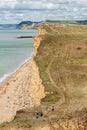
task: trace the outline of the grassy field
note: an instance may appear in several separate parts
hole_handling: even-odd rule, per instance
[[[41,42],[39,49],[38,47],[38,52],[35,58],[37,64],[38,64],[40,72],[40,75],[43,81],[43,83],[45,87],[45,91],[49,93],[43,101],[47,101],[51,103],[55,103],[56,102],[61,98],[62,94],[63,94],[66,99],[74,96],[73,95],[72,88],[74,91],[75,87],[77,92],[78,91],[77,88],[85,87],[84,84],[86,84],[87,78],[87,27],[81,26],[63,26],[59,27],[49,26],[45,26],[47,27],[43,27],[47,30],[48,34],[44,37],[46,38]]]

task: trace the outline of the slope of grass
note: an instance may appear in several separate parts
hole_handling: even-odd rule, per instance
[[[81,26],[81,29],[79,25],[78,27],[80,28],[76,28],[73,26],[62,26],[58,27],[54,26],[46,26],[44,27],[48,33],[48,35],[46,35],[44,40],[42,41],[41,42],[39,49],[38,47],[38,52],[35,58],[36,62],[38,65],[40,70],[40,74],[44,85],[45,87],[45,91],[49,92],[53,92],[52,95],[51,94],[45,97],[51,102],[50,98],[51,100],[51,96],[54,96],[56,97],[55,102],[59,100],[56,100],[61,98],[60,94],[59,96],[58,94],[58,90],[56,89],[55,88],[50,80],[49,76],[47,73],[47,69],[52,59],[53,59],[52,65],[50,67],[50,74],[53,80],[59,89],[60,88],[62,92],[63,90],[63,88],[67,90],[68,87],[75,87],[73,88],[80,86],[78,87],[82,86],[87,79],[87,67],[83,66],[81,66],[81,63],[85,62],[86,64],[87,54],[87,29]],[[76,62],[79,61],[78,63]],[[72,93],[71,91],[70,93]]]

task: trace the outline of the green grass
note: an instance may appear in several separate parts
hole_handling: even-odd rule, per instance
[[[47,95],[43,100],[42,98],[42,102],[44,102],[46,104],[53,104],[57,102],[60,98],[60,97],[56,92],[52,92],[54,93],[52,94]]]
[[[67,20],[62,23],[67,24],[77,24],[77,22],[73,20],[74,21],[71,20]]]
[[[77,61],[80,63],[87,63],[87,59],[81,59]]]
[[[1,128],[5,127],[5,123],[1,123],[3,124],[0,124],[0,128]]]
[[[16,118],[16,123],[19,128],[22,128],[20,127],[24,128],[28,128],[32,127],[29,122],[30,122],[30,120],[25,118],[18,118],[17,120]]]
[[[72,27],[74,26],[69,26],[61,27],[63,26],[58,27],[50,26],[46,26],[43,28],[45,28],[48,33],[48,34],[45,35],[45,39],[42,41],[41,42],[40,46],[39,46],[37,55],[35,57],[36,63],[38,64],[40,72],[40,75],[42,79],[42,83],[44,84],[46,93],[47,92],[52,92],[52,90],[54,94],[52,95],[47,95],[43,101],[50,102],[50,103],[57,102],[60,98],[60,97],[57,92],[57,91],[50,80],[48,75],[47,73],[47,69],[53,57],[53,62],[50,68],[50,73],[53,80],[57,86],[57,87],[61,89],[62,92],[61,86],[65,87],[66,89],[68,83],[69,84],[74,84],[74,88],[75,87],[79,85],[81,86],[83,82],[85,82],[87,78],[85,77],[87,77],[86,70],[87,72],[86,68],[81,67],[80,64],[77,64],[77,60],[78,61],[82,63],[86,63],[87,62],[86,57],[87,59],[87,46],[86,42],[87,40],[85,40],[87,37],[87,30],[83,27],[80,28],[80,26],[77,28]],[[83,60],[78,60],[81,59]],[[85,57],[85,61],[84,59]],[[59,78],[60,76],[60,80]]]

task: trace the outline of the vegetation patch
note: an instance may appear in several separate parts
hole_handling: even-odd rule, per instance
[[[82,63],[87,63],[87,59],[81,59],[77,62]]]
[[[32,127],[29,122],[30,122],[30,120],[25,118],[19,118],[20,119],[16,120],[16,123],[18,127],[21,127],[28,128]]]
[[[45,87],[45,91],[50,93],[51,92],[56,93],[52,95],[46,95],[45,99],[42,100],[47,102],[51,102],[50,103],[56,102],[61,98],[60,93],[61,92],[66,93],[68,92],[63,92],[65,88],[67,90],[68,87],[74,87],[81,86],[86,80],[87,75],[86,73],[87,69],[86,66],[83,70],[83,67],[78,63],[87,63],[87,53],[86,55],[87,49],[86,39],[87,37],[87,29],[83,27],[78,25],[73,26],[54,26],[50,25],[48,26],[44,26],[44,28],[48,33],[47,35],[46,33],[45,39],[42,41],[41,42],[40,46],[39,46],[37,55],[35,57],[36,62],[39,67],[40,73],[40,75],[42,79],[42,83],[43,83]],[[72,21],[66,21],[66,22],[70,23],[68,22],[72,23]]]
[[[1,128],[5,127],[5,123],[1,123],[3,124],[0,124],[0,128]]]

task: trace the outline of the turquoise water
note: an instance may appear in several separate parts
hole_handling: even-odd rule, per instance
[[[18,39],[15,37],[22,36],[36,36],[37,34],[37,30],[0,30],[0,82],[2,82],[7,76],[13,72],[27,59],[32,56],[33,52],[33,43],[34,43],[33,39],[28,39],[30,38],[24,39]]]

